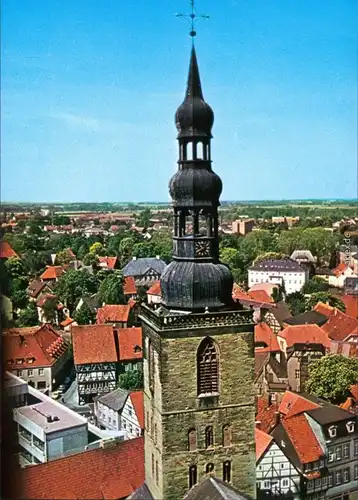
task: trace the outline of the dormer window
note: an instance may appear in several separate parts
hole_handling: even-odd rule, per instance
[[[347,423],[346,426],[348,433],[353,433],[355,429],[355,423],[352,421],[351,421]]]
[[[27,363],[32,364],[33,363],[35,359],[32,357],[31,358],[27,358],[26,361]]]
[[[335,425],[328,427],[329,436],[332,438],[336,437],[337,433],[337,426],[333,426]]]
[[[22,364],[24,361],[24,359],[22,358],[17,358],[16,360],[16,364]]]

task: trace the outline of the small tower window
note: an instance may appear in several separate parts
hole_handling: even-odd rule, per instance
[[[219,385],[218,351],[215,344],[211,338],[206,337],[201,343],[198,349],[197,356],[197,366],[198,388],[198,395],[218,393]]]
[[[156,445],[157,441],[157,425],[155,422],[154,427],[154,442]]]
[[[212,463],[208,463],[206,466],[206,472],[207,474],[213,472],[214,470],[214,464]]]
[[[197,485],[197,469],[196,465],[193,465],[189,467],[189,488],[192,488],[196,483]]]
[[[231,462],[229,461],[225,461],[223,464],[223,480],[227,482],[230,482],[231,480]]]
[[[195,451],[197,448],[197,444],[196,429],[190,429],[188,433],[188,450],[191,451]]]
[[[204,146],[202,142],[198,142],[197,145],[197,159],[204,159]]]
[[[154,477],[155,469],[155,464],[154,455],[152,452],[152,458],[151,456],[152,460],[152,477]]]
[[[193,160],[193,156],[194,146],[192,142],[188,142],[186,145],[186,160],[190,161]]]
[[[205,430],[205,447],[207,448],[213,446],[214,444],[213,427],[211,426],[207,426]]]
[[[229,425],[224,425],[223,428],[223,446],[226,447],[231,446],[232,443],[231,428]]]
[[[156,482],[158,485],[159,481],[159,474],[158,465],[158,461],[156,461],[156,471],[155,469],[156,477]]]

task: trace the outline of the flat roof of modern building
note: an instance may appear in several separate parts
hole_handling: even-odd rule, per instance
[[[47,401],[45,401],[29,406],[20,407],[16,409],[15,412],[29,420],[36,425],[40,427],[46,434],[85,425],[84,420],[75,413],[64,408],[62,408]]]

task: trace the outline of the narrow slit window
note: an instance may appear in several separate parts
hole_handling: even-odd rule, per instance
[[[231,480],[231,462],[229,461],[225,461],[223,465],[223,480],[227,482],[230,482]]]
[[[196,465],[193,465],[189,467],[189,488],[192,488],[196,483],[197,485],[197,469]]]

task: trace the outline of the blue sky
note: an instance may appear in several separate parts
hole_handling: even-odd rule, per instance
[[[168,180],[176,169],[177,153],[174,113],[184,96],[190,50],[188,26],[173,14],[189,10],[188,0],[2,0],[2,171],[1,196],[3,201],[169,201]],[[357,1],[350,0],[197,0],[197,11],[208,13],[211,18],[198,24],[196,46],[205,98],[215,111],[214,138],[212,146],[213,168],[224,180],[222,200],[327,198],[351,198],[357,196],[356,95]]]

